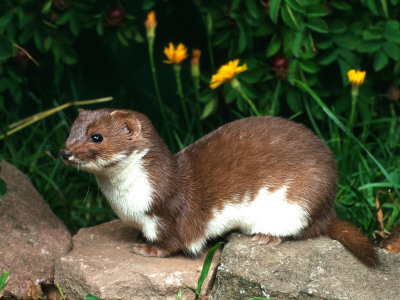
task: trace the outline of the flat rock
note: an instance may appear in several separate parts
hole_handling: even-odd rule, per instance
[[[0,273],[4,270],[10,272],[9,281],[5,289],[21,297],[29,288],[28,282],[30,278],[36,284],[53,282],[54,276],[54,260],[65,254],[71,249],[72,243],[70,234],[60,219],[55,216],[48,205],[42,198],[25,175],[6,161],[1,161],[0,177],[7,183],[7,193],[0,200]]]
[[[249,237],[237,234],[233,234],[223,250],[217,273],[216,281],[209,299],[247,299],[254,297],[270,297],[275,300],[282,299],[399,299],[400,291],[400,255],[377,249],[381,265],[377,268],[369,268],[363,265],[337,241],[324,237],[302,241],[287,241],[278,246],[260,245]]]
[[[186,288],[182,283],[195,288],[204,261],[205,255],[195,258],[191,258],[181,255],[164,258],[156,258],[144,257],[133,253],[131,249],[137,235],[138,231],[127,226],[119,220],[116,220],[93,227],[81,229],[73,238],[73,249],[69,254],[62,257],[56,264],[55,280],[61,287],[66,295],[73,299],[82,299],[89,293],[104,299],[176,299],[179,289],[182,288],[182,299],[192,299],[194,294]],[[206,291],[210,280],[212,271],[216,268],[220,253],[216,252],[210,272],[203,286],[203,291]]]

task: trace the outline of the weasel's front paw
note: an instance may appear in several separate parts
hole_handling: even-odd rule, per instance
[[[253,236],[253,241],[257,241],[260,244],[270,244],[273,246],[277,246],[282,243],[283,239],[282,237],[276,236],[267,235],[261,234],[255,234],[257,235]]]
[[[165,257],[171,255],[171,252],[168,251],[164,249],[158,247],[154,245],[142,243],[134,243],[134,245],[132,249],[134,253],[149,257]]]

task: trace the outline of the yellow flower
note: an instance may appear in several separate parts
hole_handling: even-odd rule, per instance
[[[365,71],[360,71],[353,69],[352,69],[347,72],[347,73],[350,83],[354,86],[359,86],[363,84],[366,73]]]
[[[155,35],[154,32],[157,25],[156,19],[155,17],[155,13],[154,11],[150,11],[147,16],[147,18],[145,22],[145,26],[147,30],[147,36],[150,37],[154,38]]]
[[[231,61],[224,65],[220,67],[216,74],[213,75],[210,82],[210,88],[214,89],[225,82],[229,81],[233,79],[235,75],[247,70],[247,65],[245,64],[241,66],[237,66],[239,65],[239,59],[238,59]]]
[[[168,47],[164,47],[164,52],[168,59],[169,60],[164,60],[165,63],[172,64],[180,64],[183,60],[187,58],[187,48],[181,43],[179,43],[175,50],[174,45],[170,42]]]

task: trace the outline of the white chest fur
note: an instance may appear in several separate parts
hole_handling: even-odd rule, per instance
[[[266,187],[260,190],[252,202],[249,196],[245,196],[239,204],[227,203],[222,210],[213,210],[213,217],[207,225],[205,237],[187,246],[189,251],[193,253],[198,253],[203,247],[207,239],[217,237],[232,230],[238,230],[249,235],[262,234],[282,237],[296,235],[308,225],[308,213],[300,205],[287,201],[286,196],[287,185],[271,193]]]
[[[123,222],[142,231],[143,235],[150,241],[156,240],[157,234],[157,226],[158,222],[157,217],[146,215],[152,203],[152,188],[148,179],[148,175],[144,167],[142,158],[147,154],[148,149],[141,152],[135,151],[129,156],[122,159],[119,163],[114,166],[109,168],[105,176],[97,175],[96,177],[101,190],[109,202],[113,210]]]

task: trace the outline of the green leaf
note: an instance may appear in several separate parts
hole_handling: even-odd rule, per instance
[[[26,26],[21,32],[19,35],[19,39],[18,40],[20,44],[24,45],[28,43],[32,38],[34,34],[34,27],[32,26]]]
[[[36,46],[39,50],[43,52],[44,50],[44,41],[42,36],[40,32],[38,30],[34,32],[34,41]]]
[[[326,40],[316,41],[316,48],[318,49],[325,50],[331,48],[333,44],[333,40],[331,39],[324,39]]]
[[[331,33],[336,34],[340,34],[345,33],[348,29],[347,23],[340,19],[336,19],[329,23],[329,28],[331,32]]]
[[[1,276],[0,277],[0,292],[2,291],[6,283],[7,277],[8,279],[9,272],[5,271],[3,271]]]
[[[400,32],[399,30],[387,29],[384,33],[384,37],[387,41],[395,43],[400,43]]]
[[[72,10],[68,9],[70,10],[66,10],[65,13],[64,13],[54,22],[58,25],[63,25],[67,23],[71,17],[72,15]]]
[[[10,79],[6,77],[2,76],[1,78],[0,76],[0,93],[2,93],[9,87],[11,83],[10,84]]]
[[[137,43],[140,43],[144,42],[144,38],[140,32],[140,31],[135,28],[134,31],[134,38]]]
[[[214,255],[217,250],[222,246],[223,242],[219,242],[219,243],[209,250],[206,256],[200,276],[198,280],[197,291],[198,296],[200,294],[203,283],[208,274],[212,261]]]
[[[44,41],[44,49],[45,51],[49,51],[52,45],[52,38],[51,36],[47,36]]]
[[[342,35],[334,35],[332,38],[334,43],[338,45],[339,47],[344,48],[349,50],[353,50],[356,49],[359,43],[359,42],[356,37],[350,34],[346,34]]]
[[[381,50],[375,54],[374,61],[374,69],[375,71],[379,71],[385,67],[388,64],[389,60],[387,55]]]
[[[328,65],[330,64],[336,60],[338,56],[338,52],[336,50],[325,53],[323,56],[321,56],[319,60],[318,59],[319,64],[324,65]]]
[[[381,48],[381,44],[376,42],[377,41],[363,41],[358,47],[358,51],[362,53],[373,53],[377,51]]]
[[[340,57],[341,57],[348,63],[353,66],[355,66],[359,65],[360,61],[360,58],[354,54],[353,53],[353,52],[342,48],[337,50]]]
[[[79,22],[76,16],[72,14],[70,19],[69,22],[69,27],[72,33],[75,37],[79,36],[80,30]]]
[[[380,40],[382,37],[382,32],[380,30],[376,29],[373,29],[369,30],[365,30],[363,33],[363,39],[368,40]]]
[[[314,74],[319,72],[320,69],[317,63],[314,62],[309,60],[300,60],[299,63],[301,69],[308,73]]]
[[[53,1],[54,0],[48,0],[43,7],[41,11],[42,14],[48,14],[50,12]]]
[[[286,4],[288,5],[294,10],[300,13],[304,13],[305,11],[304,7],[303,6],[299,0],[285,0]]]
[[[102,36],[104,33],[104,29],[103,20],[101,19],[99,19],[96,24],[96,30],[99,36]]]
[[[379,16],[379,13],[378,8],[376,4],[376,1],[374,0],[367,0],[367,6],[370,10],[375,16]]]
[[[306,12],[305,15],[309,17],[320,17],[328,15],[328,11],[327,10],[323,5],[315,4],[309,4],[311,5],[306,5],[305,8]]]
[[[400,23],[396,20],[390,20],[386,22],[384,26],[386,30],[399,30],[400,28]]]
[[[351,10],[352,8],[353,7],[349,4],[343,1],[332,1],[330,2],[332,6],[333,7],[339,10]]]
[[[270,43],[268,45],[266,52],[266,57],[268,58],[273,56],[280,50],[281,46],[281,41],[277,34],[275,33],[271,39]]]
[[[303,39],[304,33],[302,29],[301,31],[297,31],[293,33],[293,38],[291,42],[292,42],[291,49],[292,52],[295,57],[299,57],[302,44],[303,44]]]
[[[142,4],[142,10],[146,10],[145,11],[149,10],[155,5],[156,1],[154,0],[144,0]]]
[[[400,57],[400,48],[398,45],[388,42],[384,42],[386,43],[383,43],[382,47],[386,54],[392,59],[397,61]]]
[[[3,28],[9,23],[13,16],[13,12],[14,11],[10,10],[8,11],[1,16],[0,17],[0,27]]]
[[[281,7],[281,13],[282,19],[287,26],[291,28],[296,30],[300,30],[300,27],[295,16],[294,16],[293,12],[289,6],[287,5]]]
[[[181,300],[182,294],[181,296],[182,292],[181,287],[178,292],[177,299],[177,300]]]
[[[242,1],[243,0],[233,0],[232,5],[232,10],[234,10],[238,9],[240,4]]]
[[[242,22],[237,22],[237,24],[239,31],[238,49],[239,53],[243,52],[246,48],[247,43],[246,36],[246,32],[244,26]]]
[[[0,60],[4,60],[12,56],[12,53],[13,47],[10,41],[4,35],[0,35]]]
[[[343,86],[346,86],[344,85],[349,84],[349,82],[347,74],[347,72],[351,69],[355,67],[351,65],[346,61],[340,58],[338,58],[338,61],[340,69],[342,81]]]
[[[228,41],[232,34],[232,32],[230,31],[218,31],[216,35],[213,42],[214,46],[219,46],[223,44],[227,41]]]
[[[295,113],[300,111],[304,109],[302,100],[299,92],[295,89],[289,89],[289,91],[287,93],[286,100],[290,110]]]
[[[85,298],[85,300],[102,300],[100,298],[91,294],[87,294]]]
[[[129,47],[129,43],[125,38],[121,32],[122,31],[117,31],[117,37],[121,44],[127,47]]]
[[[246,0],[245,3],[247,10],[251,16],[252,17],[255,19],[259,19],[262,16],[261,11],[262,11],[260,7],[258,5],[258,0]]]
[[[274,24],[277,24],[279,12],[279,9],[281,4],[281,0],[272,0],[270,1],[269,14],[271,19]]]
[[[261,68],[256,68],[250,69],[250,67],[247,71],[240,75],[240,80],[248,84],[254,84],[260,81],[261,77],[262,77],[264,72],[263,71]]]
[[[201,115],[200,119],[203,120],[207,118],[209,116],[216,110],[217,106],[217,98],[213,96],[213,97],[205,106]]]
[[[312,17],[313,18],[308,18],[307,21],[306,26],[312,30],[321,33],[327,33],[330,31],[326,22],[320,18]]]
[[[70,48],[66,48],[62,50],[62,52],[61,57],[64,62],[68,65],[72,65],[76,63],[77,61],[77,55],[74,49]]]

